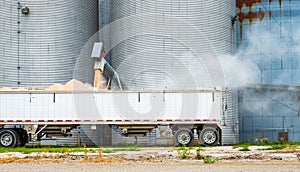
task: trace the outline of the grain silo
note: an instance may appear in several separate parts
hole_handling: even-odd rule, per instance
[[[12,87],[22,86],[49,85],[55,83],[64,83],[72,79],[75,63],[81,49],[85,43],[98,29],[98,22],[97,18],[98,6],[96,0],[72,1],[56,0],[50,1],[46,0],[36,1],[4,0],[0,2],[1,9],[0,24],[0,86],[14,86]]]
[[[231,0],[210,0],[206,1],[192,0],[153,1],[149,0],[141,1],[135,0],[129,1],[111,1],[111,21],[116,23],[117,27],[111,27],[111,45],[113,49],[111,53],[112,65],[117,70],[124,82],[131,89],[191,89],[203,87],[210,87],[223,84],[224,80],[221,78],[213,78],[217,76],[221,77],[221,72],[217,74],[212,74],[211,70],[216,70],[221,68],[217,59],[217,54],[229,54],[233,52],[235,48],[235,44],[234,31],[231,20],[235,13],[235,1]],[[213,65],[206,63],[213,61]]]
[[[110,1],[110,16],[111,20],[110,29],[111,63],[120,76],[126,89],[135,90],[166,90],[179,89],[177,90],[200,89],[206,87],[225,86],[224,74],[218,59],[219,55],[235,53],[235,32],[233,20],[236,13],[234,0],[210,0],[206,1],[192,0],[176,0],[156,1],[146,0],[142,1],[134,0],[129,1]],[[230,144],[238,142],[238,129],[237,100],[235,91],[231,90],[228,95],[228,114],[226,126],[223,127],[223,136],[222,140],[223,144]],[[152,142],[151,138],[147,141]]]

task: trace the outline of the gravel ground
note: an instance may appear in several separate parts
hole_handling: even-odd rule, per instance
[[[130,163],[126,164],[122,163],[111,163],[107,164],[101,163],[80,163],[76,162],[48,163],[39,162],[41,163],[14,163],[4,164],[0,165],[0,172],[46,172],[50,171],[61,172],[78,172],[76,171],[85,172],[109,172],[107,171],[133,172],[137,171],[138,172],[145,171],[143,172],[154,171],[164,171],[168,172],[179,171],[195,171],[216,172],[220,171],[227,172],[240,172],[245,171],[254,172],[264,172],[268,171],[277,172],[299,172],[300,168],[300,163],[290,162],[241,162],[237,163],[231,162],[217,162],[213,164],[207,164],[199,163],[191,164],[186,162],[180,163]]]
[[[73,171],[71,172],[81,171],[85,172],[124,171],[182,171],[195,171],[216,172],[220,171],[233,172],[249,171],[262,172],[270,171],[275,172],[300,171],[300,150],[297,149],[293,150],[260,150],[265,147],[250,147],[251,151],[244,152],[226,145],[225,147],[219,147],[205,148],[201,153],[202,158],[199,160],[195,159],[196,151],[192,150],[187,158],[182,160],[178,156],[177,151],[172,148],[142,148],[138,151],[130,151],[110,153],[103,154],[99,157],[99,153],[91,153],[87,154],[81,153],[66,153],[62,154],[56,153],[34,153],[30,154],[12,153],[0,153],[0,172],[37,172],[52,171],[59,172],[61,171],[66,172]],[[207,157],[218,160],[214,163],[208,164],[203,161],[202,157]]]

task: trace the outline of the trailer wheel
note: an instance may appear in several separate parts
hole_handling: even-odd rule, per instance
[[[16,131],[9,129],[5,129],[0,132],[0,147],[14,147],[18,144],[18,140],[19,136]]]
[[[194,138],[193,134],[191,130],[187,128],[181,128],[179,129],[175,132],[174,139],[176,146],[183,146],[181,145],[190,146],[193,142]]]
[[[200,144],[203,145],[210,146],[214,146],[218,144],[219,143],[219,139],[220,139],[218,131],[214,128],[210,127],[207,127],[203,128],[199,135],[199,139],[198,139]]]

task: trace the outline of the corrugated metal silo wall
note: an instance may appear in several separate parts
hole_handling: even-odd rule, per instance
[[[281,85],[300,86],[300,63],[299,59],[300,55],[299,51],[300,15],[299,11],[300,5],[300,1],[290,0],[254,1],[237,0],[236,3],[238,20],[237,35],[237,43],[238,49],[242,51],[241,62],[244,59],[252,59],[253,62],[256,63],[260,70],[259,80],[252,84],[274,85],[274,90],[278,90],[276,85]],[[277,140],[278,131],[288,130],[291,134],[288,138],[292,141],[300,141],[300,137],[299,132],[300,126],[296,123],[299,119],[295,113],[288,108],[290,105],[298,111],[298,99],[279,99],[275,101],[270,100],[270,96],[265,96],[264,94],[274,97],[296,96],[297,94],[288,90],[272,91],[268,91],[263,94],[257,94],[262,91],[260,86],[256,92],[254,87],[252,90],[245,89],[241,89],[240,94],[239,106],[240,130],[240,141],[248,140],[254,137],[264,136],[272,140]],[[269,106],[263,106],[258,102],[265,103],[269,103]],[[251,95],[252,91],[257,97]]]
[[[105,58],[110,64],[110,52],[108,51],[106,51],[110,49],[110,31],[109,27],[110,21],[110,7],[111,1],[109,0],[99,0],[99,29],[100,33],[99,36],[99,40],[103,41],[104,43],[104,48],[107,53]],[[103,29],[106,28],[108,29]]]
[[[97,15],[98,9],[98,5],[96,0],[78,0],[74,1],[56,0],[27,1],[9,0],[2,0],[0,3],[1,8],[0,25],[0,86],[24,86],[47,85],[55,83],[64,83],[72,79],[74,67],[78,56],[83,46],[86,42],[98,29],[98,19]],[[30,10],[29,15],[22,14],[18,7],[18,1],[23,7],[27,6]]]
[[[222,143],[223,145],[236,144],[239,142],[239,128],[238,105],[238,90],[234,89],[228,89],[224,96],[226,97],[227,106],[227,110],[226,112],[227,114],[225,118],[225,124],[222,128]]]
[[[136,0],[128,1],[111,1],[111,20],[116,21],[131,16],[146,13],[151,13],[150,18],[138,18],[132,23],[123,23],[120,28],[111,28],[111,45],[116,45],[111,51],[112,65],[116,69],[129,89],[179,89],[193,89],[206,86],[210,83],[206,68],[203,63],[199,63],[199,58],[194,55],[191,49],[178,40],[164,35],[156,35],[152,25],[161,25],[170,28],[168,32],[173,33],[180,32],[179,25],[183,25],[187,22],[200,31],[208,40],[212,47],[209,50],[201,45],[204,40],[192,41],[189,42],[197,42],[197,49],[201,49],[202,54],[207,52],[206,56],[210,56],[211,49],[219,54],[230,54],[234,49],[234,34],[231,23],[231,17],[235,15],[235,2],[232,0],[210,0],[206,1],[192,0],[153,1],[149,0],[140,1]],[[145,34],[128,38],[117,44],[115,40],[122,35],[129,35],[134,34],[138,30],[144,30]],[[178,23],[163,23],[172,17],[178,19]],[[190,71],[191,78],[195,81],[196,84],[187,79],[187,71]],[[198,33],[187,33],[192,40],[194,35]],[[141,25],[135,25],[135,23],[141,23]],[[184,33],[186,32],[184,29],[180,31]]]

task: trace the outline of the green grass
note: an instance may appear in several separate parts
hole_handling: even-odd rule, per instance
[[[39,147],[41,146],[36,147],[32,147],[28,146],[30,147],[24,147],[8,148],[0,147],[0,153],[15,152],[19,152],[24,154],[37,153],[45,152],[46,153],[64,153],[79,152],[92,153],[96,153],[99,148],[99,147],[82,148],[72,147]],[[137,146],[128,146],[130,147],[122,148],[113,148],[103,149],[103,153],[111,153],[121,151],[139,151],[139,150]]]
[[[249,146],[251,145],[247,142],[243,142],[237,145],[232,146],[233,149],[240,148],[242,148],[238,150],[241,151],[250,151]]]
[[[273,145],[269,148],[264,149],[266,150],[279,150],[287,148],[287,145]]]
[[[62,147],[58,148],[52,147],[47,147],[35,148],[25,147],[7,148],[0,147],[0,153],[11,152],[18,152],[26,154],[35,153],[45,152],[54,153],[62,153],[79,152],[84,152],[84,148],[66,148]],[[88,152],[97,152],[93,149],[87,149]]]
[[[260,149],[261,150],[279,150],[287,148],[287,149],[291,150],[295,150],[300,146],[300,142],[288,142],[282,141],[272,142],[268,142],[268,139],[266,138],[262,138],[260,139],[256,138],[254,144],[249,144],[248,141],[243,142],[237,145],[232,146],[233,149],[239,148],[243,148],[239,150],[242,151],[250,151],[248,147],[251,145],[262,146],[268,146],[268,148]]]

